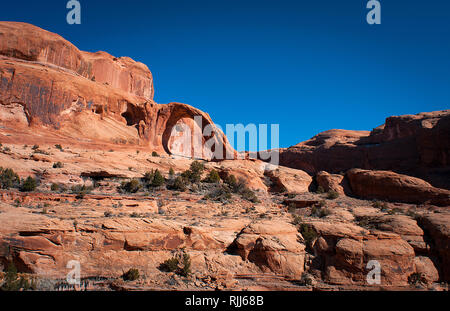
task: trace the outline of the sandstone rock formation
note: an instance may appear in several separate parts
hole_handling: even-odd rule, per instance
[[[291,278],[300,278],[304,270],[305,245],[300,243],[301,236],[294,226],[282,222],[266,221],[261,221],[252,223],[241,231],[231,247],[236,252],[245,260],[247,259],[262,268]]]
[[[301,169],[311,174],[321,171],[332,173],[344,172],[352,168],[358,168],[372,170],[387,170],[419,177],[429,182],[436,187],[450,189],[450,171],[449,167],[450,149],[450,110],[446,110],[413,115],[395,116],[387,118],[385,124],[370,132],[364,131],[331,130],[321,133],[306,141],[285,149],[280,149],[280,165]]]
[[[344,284],[363,284],[370,287],[370,285],[367,281],[367,276],[369,269],[366,267],[370,260],[375,260],[381,265],[381,278],[383,284],[407,284],[408,280],[408,276],[414,272],[414,251],[412,247],[398,235],[377,231],[370,232],[357,226],[348,224],[331,224],[324,222],[312,222],[311,225],[318,234],[320,238],[315,244],[315,249],[319,257],[316,264],[320,265],[326,279],[331,283]]]
[[[353,194],[360,197],[368,199],[377,199],[420,204],[426,202],[430,204],[442,206],[450,206],[450,191],[433,187],[429,183],[417,178],[388,171],[372,171],[357,169],[351,169],[346,174]]]
[[[74,45],[57,35],[25,23],[0,22],[0,121],[4,124],[32,126],[36,132],[48,127],[67,137],[115,143],[147,146],[159,152],[174,153],[183,156],[211,159],[213,152],[217,152],[221,158],[234,158],[234,152],[223,133],[215,127],[209,115],[188,105],[176,103],[165,105],[156,104],[153,100],[153,81],[151,73],[145,65],[134,61],[126,57],[116,58],[104,52],[90,53],[79,51]],[[180,131],[191,131],[180,138],[177,130],[181,123],[187,126]],[[203,136],[203,131],[209,125],[212,131]],[[213,147],[204,147],[207,141],[214,142]],[[200,117],[200,122],[193,122],[196,116]]]

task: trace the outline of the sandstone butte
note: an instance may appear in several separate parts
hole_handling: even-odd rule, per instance
[[[207,113],[182,103],[157,104],[154,100],[153,76],[147,66],[126,57],[115,57],[103,52],[91,53],[82,51],[60,36],[26,23],[0,22],[0,167],[12,169],[22,179],[31,176],[38,182],[34,191],[26,191],[17,183],[6,186],[6,174],[2,175],[0,191],[0,268],[5,272],[12,263],[21,275],[41,290],[74,289],[66,283],[67,263],[72,260],[80,261],[82,282],[75,289],[114,290],[316,290],[447,290],[449,281],[450,205],[450,110],[386,118],[385,124],[371,131],[330,130],[289,148],[278,150],[281,166],[275,167],[260,160],[239,158],[221,131],[210,137],[192,136],[186,145],[178,143],[176,128],[189,128],[192,133],[214,124]],[[215,169],[222,180],[217,183],[189,181],[179,176],[190,167],[196,157],[204,165],[201,180]],[[211,151],[204,147],[207,139],[213,139],[231,159],[212,162]],[[381,265],[381,283],[369,284],[367,280],[370,260],[375,260]],[[156,169],[165,177],[163,185],[151,187],[143,174]],[[178,270],[168,272],[163,263],[170,258],[179,258]],[[137,269],[141,277],[133,281],[126,281],[122,274],[132,268]],[[191,262],[187,276],[181,273],[183,254],[188,255]],[[187,189],[172,188],[178,175]],[[0,287],[5,287],[5,273],[0,271]],[[200,125],[193,120],[196,116],[203,117]],[[230,183],[231,176],[236,177],[237,185]]]

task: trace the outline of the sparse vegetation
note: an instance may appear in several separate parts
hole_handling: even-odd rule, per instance
[[[53,164],[53,168],[63,168],[64,166],[62,162],[59,161]]]
[[[0,167],[0,186],[2,189],[6,189],[19,187],[20,183],[20,179],[18,175],[12,169],[8,168],[4,169],[3,167]]]
[[[220,178],[219,173],[214,169],[212,169],[208,174],[208,175],[204,180],[204,182],[209,183],[219,183],[221,179]]]
[[[63,147],[59,144],[56,144],[55,147],[56,148],[60,150],[61,151],[63,151]]]
[[[408,275],[408,282],[410,285],[417,286],[421,284],[427,284],[427,280],[425,278],[421,273],[415,272],[416,273],[412,273],[409,277]]]
[[[153,170],[146,172],[143,178],[144,183],[147,188],[156,187],[160,187],[165,184],[165,179],[162,175],[158,169],[154,170],[156,171]]]
[[[312,246],[312,243],[318,236],[317,232],[309,225],[304,223],[302,223],[301,225],[300,223],[299,229],[298,229],[304,239],[307,246],[310,247]]]
[[[30,283],[30,281],[22,276],[19,277],[17,270],[13,262],[9,262],[5,275],[3,282],[0,287],[0,291],[21,291],[36,290],[36,284],[33,279]]]
[[[122,278],[126,281],[134,281],[138,279],[139,279],[140,275],[139,270],[135,268],[132,268],[130,269],[122,275]]]
[[[202,174],[204,170],[204,165],[198,161],[193,161],[190,166],[190,169],[185,171],[181,174],[182,177],[188,180],[193,183],[197,183],[200,182]]]
[[[155,151],[152,152],[152,157],[159,157],[159,154]]]
[[[122,182],[119,190],[122,192],[132,193],[136,193],[142,189],[142,186],[139,180],[135,178],[134,178],[129,181],[126,182]]]
[[[325,193],[325,191],[323,187],[322,186],[318,186],[316,192],[316,193],[320,194]]]
[[[179,275],[186,277],[188,277],[191,273],[191,262],[190,255],[188,254],[183,250],[182,254],[176,254],[178,255],[168,259],[162,263],[159,267],[160,271],[170,272],[174,272]]]
[[[388,209],[387,203],[385,202],[378,201],[374,201],[372,204],[372,207],[379,209],[384,212],[385,211],[389,210]]]
[[[329,192],[328,190],[327,196],[326,198],[330,200],[333,200],[338,198],[339,197],[339,193],[335,191],[331,190]]]
[[[35,190],[37,186],[37,182],[36,179],[30,176],[23,180],[20,187],[20,191],[25,192],[30,192]]]
[[[180,191],[182,192],[186,191],[187,187],[187,185],[189,181],[185,179],[185,178],[181,176],[178,176],[166,186],[170,190]]]

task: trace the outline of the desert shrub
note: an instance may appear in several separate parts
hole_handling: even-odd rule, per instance
[[[34,290],[36,289],[36,285],[33,280],[30,284],[29,280],[28,280],[23,277],[19,277],[17,270],[15,266],[11,261],[8,265],[3,282],[0,287],[0,291],[21,291]]]
[[[19,177],[12,169],[8,168],[4,169],[3,167],[0,167],[0,188],[5,189],[13,188],[14,187],[18,187],[20,184],[20,179]]]
[[[207,177],[204,180],[204,182],[211,183],[219,183],[221,179],[220,178],[219,173],[214,169],[213,169],[208,173]]]
[[[154,187],[158,187],[162,186],[165,182],[165,180],[164,178],[158,169],[154,170],[152,170],[144,174],[143,181],[146,187],[149,188]]]
[[[132,268],[130,269],[122,275],[122,278],[126,281],[134,281],[138,279],[139,279],[140,275],[139,270],[135,268]]]
[[[302,224],[300,224],[299,229],[298,229],[301,234],[307,245],[307,246],[311,247],[312,243],[318,236],[317,232],[309,225],[304,223]]]
[[[134,178],[129,181],[123,182],[121,183],[120,190],[123,192],[132,193],[136,193],[142,189],[142,186],[139,180],[135,178]]]
[[[183,264],[179,272],[179,274],[185,277],[187,277],[190,275],[191,271],[191,260],[189,254],[185,253],[183,253],[183,261],[182,259]]]
[[[37,186],[37,182],[36,179],[35,179],[30,176],[23,180],[20,187],[20,191],[24,192],[28,192],[33,191],[35,190]]]
[[[168,272],[175,272],[178,268],[179,261],[178,258],[174,257],[173,257],[166,260],[160,265],[160,269],[163,271]]]
[[[223,185],[218,185],[218,186],[211,190],[204,198],[204,199],[208,199],[216,201],[225,202],[229,201],[232,197],[232,194],[230,190],[227,186]]]
[[[63,163],[58,161],[59,162],[57,162],[53,164],[53,168],[63,168],[64,164],[63,166]]]
[[[159,187],[163,185],[165,181],[164,177],[162,175],[158,169],[157,169],[154,174],[153,179],[151,185],[154,187]]]
[[[335,191],[331,190],[329,191],[328,191],[327,195],[327,199],[333,200],[339,197],[339,193]]]
[[[5,152],[9,152],[12,150],[8,147],[4,147],[3,150]]]
[[[319,218],[322,218],[327,216],[331,214],[331,211],[327,208],[321,208],[319,214]]]
[[[311,209],[310,216],[314,217],[318,217],[320,212],[320,207],[313,206]]]
[[[356,217],[355,221],[357,225],[366,229],[376,229],[377,227],[377,225],[370,216],[359,216],[361,217]]]
[[[112,212],[110,211],[105,211],[104,213],[104,217],[111,217],[112,216]]]
[[[152,154],[153,157],[159,157],[159,154],[155,151],[153,151]]]
[[[58,191],[60,190],[60,186],[58,184],[54,183],[52,183],[51,186],[51,191]]]
[[[159,267],[160,271],[170,272],[174,272],[179,275],[186,277],[190,276],[191,270],[191,262],[190,255],[186,253],[183,251],[182,255],[175,256],[164,261]]]
[[[240,193],[242,198],[253,203],[258,203],[260,202],[255,193],[255,192],[250,189],[246,187],[246,188],[241,191]]]
[[[59,144],[56,144],[55,147],[56,148],[60,150],[61,151],[63,151],[63,147]]]
[[[410,285],[414,285],[416,286],[421,284],[427,284],[427,280],[426,279],[421,273],[415,272],[408,276],[408,282]]]
[[[170,166],[169,173],[169,178],[171,178],[171,179],[175,176],[175,172],[173,168],[171,167]]]
[[[293,217],[292,224],[296,226],[301,224],[303,221],[302,217],[298,215],[293,215]]]
[[[167,186],[167,187],[169,190],[182,191],[182,192],[186,191],[187,187],[187,185],[189,181],[185,178],[181,176],[179,176],[177,177],[171,181],[170,182]]]
[[[193,161],[190,166],[190,169],[185,171],[182,173],[182,177],[186,178],[188,180],[193,183],[195,183],[200,182],[202,173],[203,173],[204,169],[204,165],[198,161]]]
[[[79,185],[75,185],[71,187],[71,192],[74,194],[76,194],[76,198],[79,199],[83,199],[85,195],[90,193],[91,192],[93,188],[92,186]]]
[[[325,191],[323,187],[322,186],[318,186],[316,192],[316,193],[320,194],[325,193]]]
[[[379,209],[382,211],[384,211],[388,210],[388,207],[386,202],[376,201],[375,200],[372,204],[372,207]]]
[[[289,193],[285,194],[286,197],[290,199],[292,199],[296,197],[298,195],[295,193]]]
[[[39,149],[39,145],[35,144],[34,146],[33,144],[32,150],[38,150]]]

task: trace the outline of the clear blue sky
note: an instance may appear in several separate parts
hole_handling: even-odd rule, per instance
[[[1,1],[0,20],[21,21],[31,23],[61,35],[83,50],[92,51],[104,50],[116,56],[129,56],[148,65],[154,76],[155,86],[155,100],[160,103],[175,101],[187,103],[208,112],[216,123],[224,127],[228,123],[280,123],[280,146],[286,147],[307,139],[322,131],[333,128],[369,130],[383,123],[387,116],[446,109],[450,108],[450,0],[382,0],[382,24],[369,26],[366,22],[366,0],[251,1],[247,0],[170,0],[146,1],[80,0],[82,7],[82,24],[69,26],[66,22],[66,0],[50,1]]]

